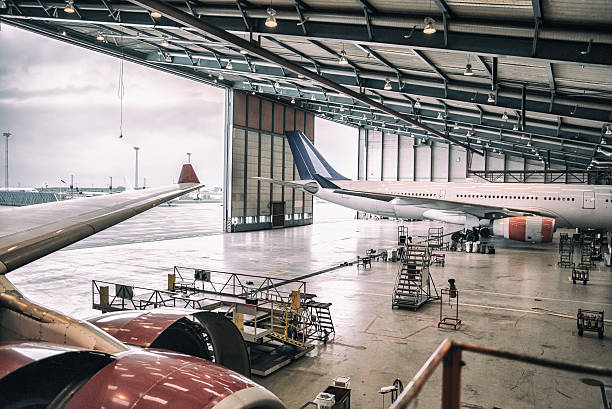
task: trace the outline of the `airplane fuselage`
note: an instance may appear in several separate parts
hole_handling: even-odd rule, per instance
[[[418,204],[408,204],[401,198],[443,200],[461,204],[494,207],[506,209],[518,209],[522,212],[540,214],[555,218],[557,227],[612,229],[612,187],[601,185],[581,185],[535,184],[530,183],[512,184],[445,182],[364,181],[337,180],[333,182],[343,189],[396,195],[398,198],[388,201],[337,193],[332,189],[319,189],[315,196],[330,202],[360,211],[389,217],[439,220],[471,227],[482,224],[481,219],[487,219],[490,215],[483,210],[475,210],[475,216],[446,212],[429,205],[429,200],[425,200]]]

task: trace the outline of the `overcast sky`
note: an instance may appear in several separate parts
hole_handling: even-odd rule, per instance
[[[140,185],[146,176],[148,186],[168,184],[177,178],[181,163],[185,161],[187,152],[193,152],[192,161],[202,181],[209,187],[220,186],[222,182],[222,144],[224,109],[223,104],[224,90],[130,63],[124,62],[123,139],[119,139],[120,127],[120,102],[118,95],[120,60],[8,26],[2,25],[0,33],[0,131],[14,134],[9,141],[9,174],[11,187],[59,186],[61,178],[67,182],[72,173],[80,187],[108,186],[109,176],[113,176],[114,186],[123,185],[126,176],[133,184],[134,172],[134,146],[140,146]],[[332,164],[349,177],[356,176],[356,129],[317,119],[316,126],[316,144]],[[2,185],[4,181],[4,139],[0,144],[2,148]],[[354,150],[347,151],[347,141]]]

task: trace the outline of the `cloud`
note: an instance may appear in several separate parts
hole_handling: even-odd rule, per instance
[[[25,186],[60,185],[59,180],[74,174],[80,186],[107,186],[110,175],[122,184],[126,175],[133,183],[134,167],[134,146],[140,146],[140,185],[144,176],[149,186],[167,184],[175,180],[188,151],[193,153],[192,161],[203,182],[210,186],[221,186],[223,163],[224,90],[202,84],[131,63],[124,62],[123,139],[118,139],[120,123],[120,101],[117,95],[120,60],[11,27],[3,24],[0,39],[0,119],[3,132],[10,131],[10,184]]]

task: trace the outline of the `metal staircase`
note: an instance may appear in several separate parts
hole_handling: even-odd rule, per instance
[[[405,308],[409,308],[416,310],[424,304],[435,299],[439,299],[437,291],[429,273],[429,259],[430,255],[428,246],[412,244],[408,244],[405,248],[402,255],[398,272],[395,282],[392,303],[392,307]],[[432,288],[435,293],[435,297],[432,292]]]
[[[574,267],[573,256],[574,242],[569,238],[568,234],[563,234],[563,232],[560,236],[559,249],[559,260],[558,265],[563,268],[570,268]]]
[[[333,303],[324,303],[313,301],[311,301],[306,304],[309,310],[309,319],[307,335],[307,339],[323,341],[325,344],[332,333],[335,335],[335,330],[329,308]]]

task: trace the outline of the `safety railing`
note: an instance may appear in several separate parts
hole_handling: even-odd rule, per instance
[[[584,374],[612,377],[612,369],[593,366],[560,362],[507,351],[449,340],[445,339],[420,369],[389,409],[407,409],[417,398],[424,385],[439,365],[443,363],[441,409],[459,409],[461,405],[461,382],[462,352],[467,351],[541,366],[549,368]]]
[[[298,290],[304,299],[306,295],[306,282],[283,279],[276,279],[268,277],[248,274],[227,272],[208,269],[201,269],[189,267],[174,266],[174,272],[179,280],[184,283],[189,276],[189,280],[193,281],[194,289],[198,291],[234,297],[241,297],[256,298],[260,300],[269,300],[279,302],[289,302],[291,291]],[[199,280],[201,287],[196,289],[194,275],[196,271],[205,271],[208,276],[206,280]]]

